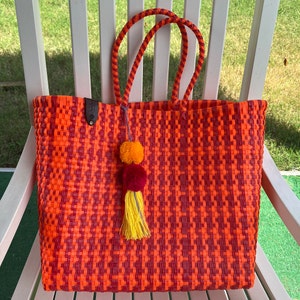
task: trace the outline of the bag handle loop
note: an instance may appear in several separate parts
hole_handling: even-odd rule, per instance
[[[171,18],[166,18],[155,24],[145,37],[136,56],[133,64],[128,76],[127,84],[126,84],[123,97],[123,103],[125,100],[127,104],[128,102],[129,96],[134,78],[140,63],[149,43],[157,31],[164,26],[171,23],[175,23],[177,22],[172,22]],[[171,99],[177,99],[180,83],[181,77],[183,72],[187,57],[188,53],[188,39],[187,32],[185,26],[180,23],[177,23],[181,33],[182,39],[182,49],[181,58],[175,78],[173,86]]]
[[[196,25],[186,19],[178,17],[178,16],[169,10],[157,8],[158,9],[148,9],[136,15],[127,22],[119,34],[113,45],[112,56],[112,70],[114,90],[117,104],[127,106],[128,104],[128,98],[135,75],[143,54],[144,53],[149,42],[156,32],[162,27],[168,24],[177,23],[181,31],[183,43],[181,60],[175,79],[172,92],[172,102],[175,104],[178,100],[179,85],[186,59],[188,46],[187,36],[185,26],[189,27],[194,33],[198,41],[199,47],[199,55],[195,70],[188,86],[185,92],[183,99],[188,100],[190,94],[195,84],[200,73],[204,58],[204,43],[202,35]],[[122,41],[131,27],[140,20],[147,16],[153,15],[157,15],[160,14],[170,17],[162,20],[155,25],[148,33],[141,45],[131,70],[129,74],[123,98],[121,96],[118,72],[118,51]]]
[[[130,29],[133,25],[139,21],[147,16],[161,14],[167,16],[171,18],[179,18],[176,14],[168,10],[167,9],[156,9],[151,9],[143,11],[138,14],[134,16],[126,23],[121,31],[118,36],[113,46],[112,57],[112,71],[115,95],[117,104],[122,104],[127,106],[130,92],[135,76],[137,69],[149,42],[158,30],[165,25],[171,23],[166,23],[166,19],[164,19],[158,23],[156,23],[152,29],[148,33],[144,39],[135,58],[130,72],[129,73],[123,97],[121,96],[119,80],[118,67],[118,54],[119,48],[123,40]],[[180,85],[180,80],[186,60],[187,55],[188,43],[186,30],[184,25],[178,24],[182,35],[183,49],[186,50],[182,52],[181,59],[175,79],[174,86],[176,84]]]

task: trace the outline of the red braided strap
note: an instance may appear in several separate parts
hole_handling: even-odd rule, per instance
[[[204,44],[202,36],[196,25],[185,19],[179,17],[171,11],[164,9],[157,8],[146,10],[136,15],[127,22],[119,34],[113,46],[112,55],[112,71],[114,90],[117,104],[127,105],[129,95],[138,66],[149,42],[156,32],[162,27],[168,24],[175,23],[179,26],[182,36],[182,52],[181,59],[175,79],[172,92],[172,101],[177,102],[181,76],[183,71],[186,60],[188,48],[188,41],[185,26],[189,27],[194,32],[199,44],[199,56],[194,73],[184,95],[184,99],[188,99],[189,96],[195,84],[201,70],[204,59]],[[140,20],[147,16],[153,15],[157,15],[160,14],[165,15],[169,17],[157,23],[149,32],[142,43],[129,74],[123,98],[121,96],[118,72],[118,51],[122,41],[131,27]]]
[[[178,16],[167,9],[158,8],[156,9],[151,9],[143,11],[139,13],[134,16],[125,24],[114,43],[112,51],[112,56],[111,60],[112,66],[112,72],[114,91],[117,104],[121,104],[126,105],[128,104],[128,99],[127,101],[123,101],[120,89],[119,77],[118,66],[118,53],[121,43],[125,37],[130,28],[136,23],[144,18],[148,16],[161,14],[172,18]],[[127,83],[132,86],[133,79],[129,78]]]
[[[136,56],[132,67],[129,73],[127,83],[124,92],[123,99],[122,103],[128,103],[129,96],[133,82],[136,73],[145,51],[149,43],[157,31],[164,26],[171,23],[177,23],[176,21],[170,18],[166,18],[155,24],[154,26],[148,33],[144,39]],[[181,77],[184,69],[188,52],[188,39],[186,30],[184,25],[178,23],[181,33],[182,37],[182,47],[181,60],[176,74],[172,92],[172,100],[178,98],[178,93],[180,82]]]

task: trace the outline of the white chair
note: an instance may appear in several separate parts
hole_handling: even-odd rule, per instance
[[[20,37],[28,102],[29,103],[31,123],[33,116],[31,101],[35,96],[49,94],[45,57],[38,0],[15,0]],[[240,99],[260,99],[262,95],[279,3],[279,0],[257,0],[254,15],[245,70],[240,95]],[[35,163],[35,142],[33,126],[29,132],[26,144],[14,174],[0,203],[0,263],[2,263],[22,217],[35,183],[34,169]],[[143,300],[158,299],[162,300],[205,299],[276,299],[282,300],[290,298],[259,245],[257,250],[255,286],[249,290],[213,291],[200,291],[169,293],[134,293],[134,300]],[[40,280],[39,240],[37,235],[12,299],[79,299],[132,300],[132,293],[100,293],[44,292]],[[277,211],[296,241],[300,244],[300,203],[281,176],[267,149],[265,149],[263,168],[263,187]],[[85,0],[70,0],[70,9],[75,89],[77,96],[92,97],[91,92],[87,21],[87,8]],[[203,95],[203,99],[217,99],[219,82],[229,3],[229,0],[214,0],[210,34],[208,46]],[[113,98],[110,70],[110,56],[111,46],[115,37],[115,1],[99,0],[101,52],[101,76],[102,102],[109,103]],[[153,99],[167,99],[169,48],[169,29],[165,28],[158,33],[155,43],[153,87]],[[199,22],[201,0],[186,0],[184,16],[195,23]],[[134,45],[142,39],[143,27],[140,23],[129,36],[129,66],[134,56]],[[183,77],[182,94],[193,70],[195,55],[192,50],[196,48],[191,44],[189,57]],[[143,68],[139,69],[131,95],[131,101],[141,100]],[[143,10],[143,0],[128,0],[128,16]],[[172,9],[172,0],[157,0],[157,6]]]

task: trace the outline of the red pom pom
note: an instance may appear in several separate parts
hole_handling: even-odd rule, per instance
[[[135,192],[143,190],[144,187],[146,183],[147,177],[146,171],[144,169],[141,165],[135,164],[131,164],[125,166],[123,174],[123,182],[126,189],[126,190],[130,190]]]

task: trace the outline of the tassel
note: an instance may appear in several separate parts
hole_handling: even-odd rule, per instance
[[[125,211],[123,221],[121,228],[121,232],[127,240],[132,239],[136,240],[137,239],[141,239],[145,237],[150,237],[150,231],[147,224],[145,220],[144,211],[144,206],[142,192],[137,190],[137,192],[128,190],[125,195]]]
[[[123,173],[123,180],[124,190],[126,191],[124,199],[125,203],[125,208],[123,220],[120,231],[122,235],[124,235],[127,240],[132,239],[140,239],[150,236],[150,231],[147,224],[144,213],[144,207],[142,191],[146,183],[147,175],[143,167],[138,164],[142,162],[144,155],[144,151],[142,145],[137,141],[125,141],[120,148],[120,157],[123,162],[126,163]]]

